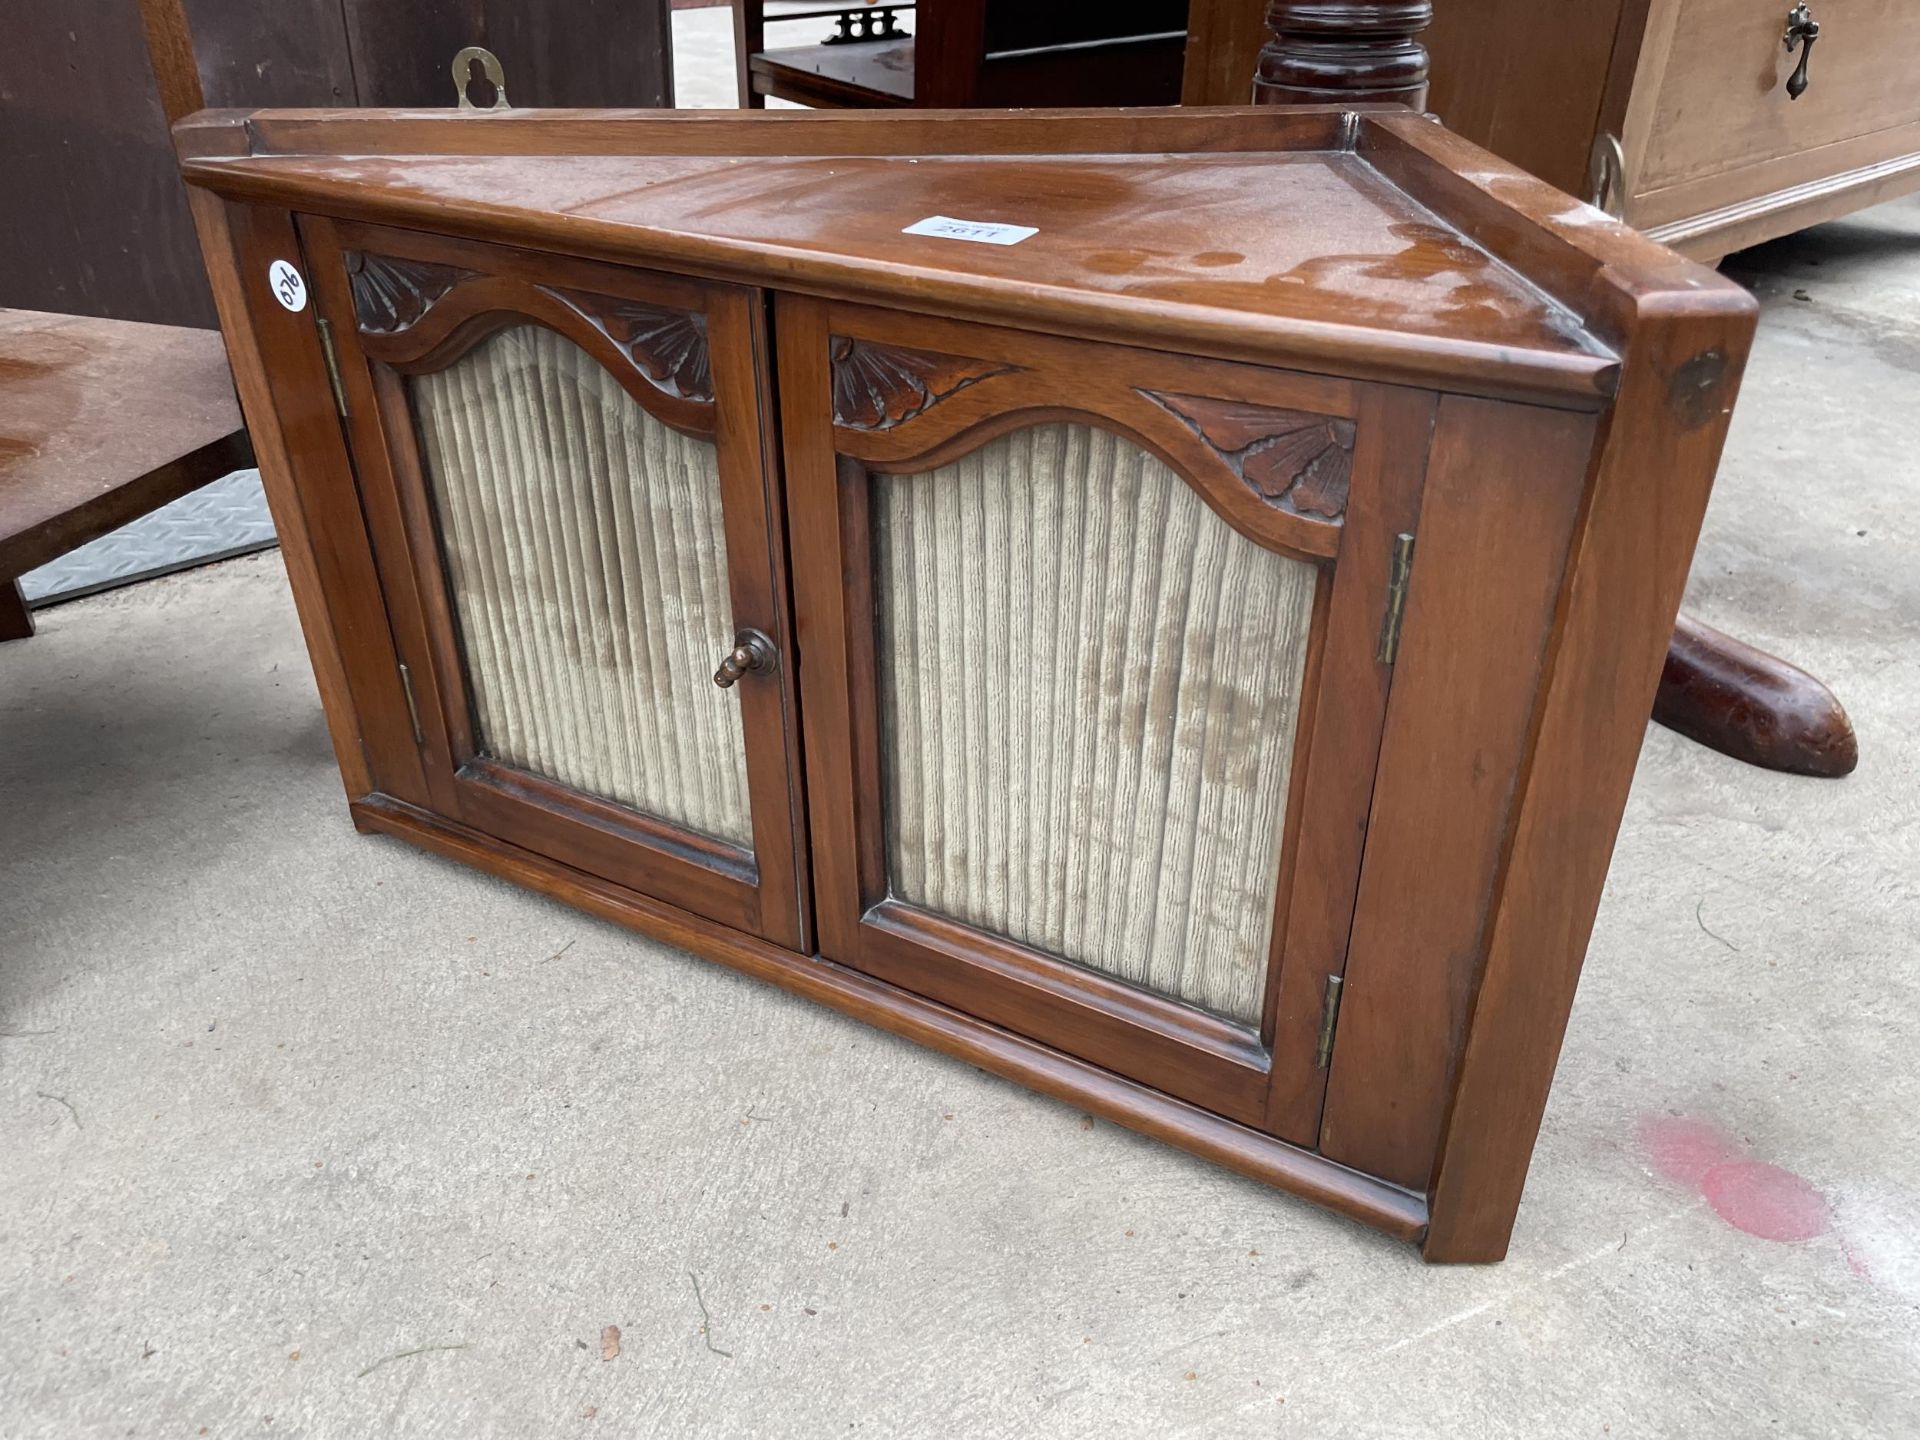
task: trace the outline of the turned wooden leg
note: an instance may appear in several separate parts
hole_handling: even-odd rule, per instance
[[[1809,674],[1682,615],[1676,626],[1654,708],[1655,720],[1722,753],[1765,768],[1821,777],[1846,776],[1857,764],[1857,745],[1850,721],[1832,693]],[[1416,37],[1432,22],[1431,0],[1270,0],[1265,14],[1270,36],[1260,55],[1254,90],[1256,103],[1282,105],[1385,100],[1425,107],[1429,57]]]
[[[0,581],[0,642],[29,638],[35,634],[34,622],[16,580]]]
[[[1857,764],[1857,741],[1850,721],[1836,697],[1812,675],[1682,614],[1677,621],[1653,711],[1654,720],[1721,753],[1766,769],[1833,779],[1851,773]]]
[[[1428,54],[1414,37],[1432,22],[1431,0],[1270,0],[1266,17],[1272,36],[1260,54],[1255,83],[1255,103],[1290,105],[1336,102],[1395,101],[1424,110],[1427,92]]]

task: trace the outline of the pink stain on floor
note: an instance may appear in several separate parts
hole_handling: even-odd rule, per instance
[[[1809,1181],[1791,1170],[1750,1158],[1739,1143],[1711,1124],[1685,1118],[1649,1115],[1641,1120],[1640,1135],[1648,1156],[1662,1176],[1696,1190],[1724,1221],[1747,1234],[1775,1242],[1807,1241],[1828,1233],[1833,1215],[1826,1199]]]

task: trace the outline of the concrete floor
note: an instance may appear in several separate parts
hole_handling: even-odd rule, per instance
[[[348,824],[278,558],[265,554],[43,612],[41,636],[0,650],[0,1436],[1101,1435],[1912,1435],[1920,1432],[1920,1078],[1920,731],[1920,461],[1920,202],[1907,201],[1739,259],[1769,310],[1691,588],[1696,611],[1815,668],[1843,693],[1861,730],[1861,771],[1841,784],[1762,775],[1651,729],[1510,1260],[1490,1269],[1427,1270],[1409,1249],[955,1063]]]

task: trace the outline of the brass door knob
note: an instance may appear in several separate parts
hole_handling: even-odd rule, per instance
[[[730,688],[749,672],[770,673],[776,668],[778,656],[777,648],[769,636],[755,629],[741,629],[735,636],[735,647],[722,661],[714,676],[714,684],[723,689]]]

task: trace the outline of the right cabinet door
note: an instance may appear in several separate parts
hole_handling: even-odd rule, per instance
[[[1342,975],[1391,665],[1389,599],[1410,554],[1434,401],[1423,393],[783,297],[777,327],[820,946],[828,957],[1239,1121],[1308,1145],[1316,1137],[1325,1083],[1319,1041],[1331,981]]]

